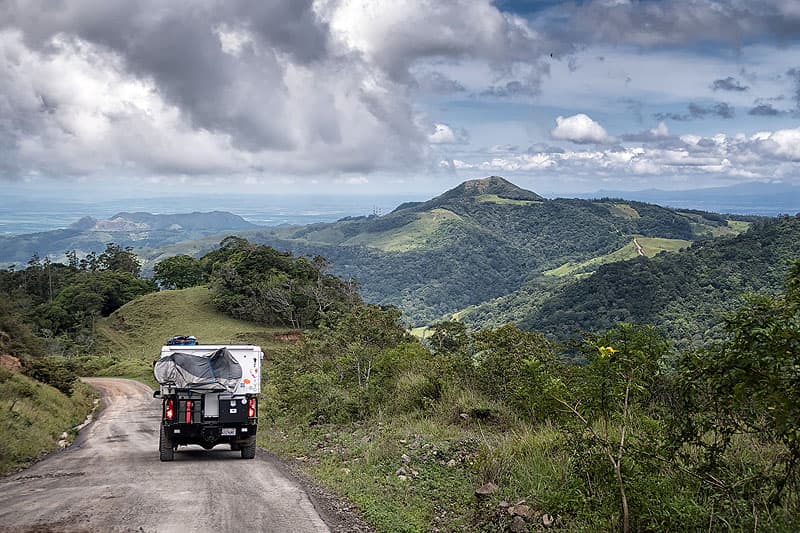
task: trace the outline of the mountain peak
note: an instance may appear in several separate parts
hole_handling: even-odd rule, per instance
[[[522,188],[499,176],[490,176],[485,178],[465,181],[456,187],[442,194],[438,199],[449,199],[461,197],[473,197],[483,195],[495,195],[502,198],[518,200],[543,200],[544,198],[533,192]]]

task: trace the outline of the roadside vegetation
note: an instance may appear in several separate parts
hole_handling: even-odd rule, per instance
[[[87,385],[79,382],[74,383],[71,394],[65,394],[56,388],[19,373],[0,367],[0,456],[0,475],[7,474],[17,469],[28,465],[46,453],[58,447],[58,443],[63,439],[64,443],[72,440],[76,434],[75,427],[82,423],[92,408],[96,395],[93,389]]]
[[[473,331],[456,321],[434,323],[422,341],[409,333],[398,308],[364,303],[352,284],[328,274],[324,260],[300,258],[237,238],[228,238],[216,250],[194,261],[183,259],[159,270],[161,287],[199,285],[138,296],[106,314],[103,306],[83,315],[78,328],[54,330],[71,342],[52,343],[36,313],[7,312],[2,326],[8,337],[4,348],[25,358],[25,374],[55,384],[70,383],[67,372],[91,372],[147,379],[159,348],[172,334],[195,334],[204,342],[253,342],[266,349],[259,444],[294,464],[334,492],[350,499],[378,531],[521,531],[554,528],[566,530],[684,530],[757,529],[792,531],[800,528],[800,413],[796,371],[800,336],[800,261],[789,264],[784,291],[749,297],[720,319],[717,333],[700,348],[681,347],[653,325],[620,322],[562,345],[544,334],[507,325]],[[53,296],[18,304],[22,310],[80,299],[61,295],[72,283],[67,281]],[[9,372],[3,385],[20,391],[28,378]],[[86,350],[55,355],[53,346],[75,346],[81,341]],[[91,278],[78,264],[74,278],[89,287]],[[81,402],[81,389],[66,390],[73,402]],[[90,330],[91,343],[72,336]],[[779,235],[790,231],[778,224]]]
[[[139,263],[131,250],[110,243],[102,254],[88,254],[80,259],[73,253],[67,254],[68,264],[53,263],[34,256],[24,270],[9,269],[0,272],[0,404],[0,475],[26,465],[48,452],[70,441],[75,435],[74,427],[81,423],[93,408],[94,390],[78,381],[78,376],[86,374],[84,363],[94,347],[95,327],[98,320],[138,296],[154,290],[155,286],[151,281],[141,278]]]

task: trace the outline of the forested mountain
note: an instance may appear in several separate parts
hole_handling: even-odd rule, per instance
[[[661,326],[669,337],[685,344],[699,344],[703,338],[713,337],[723,327],[722,314],[742,305],[742,295],[746,293],[774,294],[781,291],[792,262],[800,256],[800,216],[788,216],[754,223],[747,232],[734,237],[697,242],[687,249],[673,254],[660,254],[649,260],[641,257],[628,261],[603,265],[591,276],[559,288],[550,297],[539,302],[521,297],[516,298],[523,327],[551,333],[563,338],[577,330],[602,331],[621,321]]]
[[[108,242],[114,242],[122,246],[131,246],[137,249],[156,247],[225,232],[240,231],[258,227],[229,212],[215,211],[203,213],[199,212],[176,214],[157,214],[120,212],[105,220],[99,220],[89,216],[84,217],[64,229],[13,236],[0,236],[0,265],[12,263],[23,264],[34,255],[59,260],[63,259],[65,252],[75,250],[81,255],[102,252]]]
[[[329,258],[334,274],[358,280],[366,301],[398,305],[414,324],[424,324],[471,306],[512,293],[547,272],[566,268],[571,275],[589,272],[600,263],[634,257],[637,253],[652,255],[658,251],[679,249],[698,239],[735,234],[745,228],[747,223],[730,221],[720,215],[694,211],[677,211],[649,204],[616,200],[547,199],[518,187],[500,177],[469,181],[427,202],[403,204],[386,216],[352,217],[335,222],[298,227],[273,228],[243,233],[248,239],[301,255],[320,255]],[[634,237],[646,238],[647,250],[634,243]],[[558,284],[558,275],[548,277],[548,282]]]
[[[533,309],[558,289],[606,264],[688,247],[694,241],[741,233],[753,218],[720,215],[698,211],[668,209],[656,205],[615,199],[547,199],[521,188],[498,176],[468,181],[428,201],[403,204],[385,216],[348,217],[332,223],[252,229],[243,219],[228,213],[197,213],[182,215],[152,215],[145,213],[121,213],[107,220],[83,219],[66,230],[0,239],[0,261],[23,262],[35,254],[62,254],[68,250],[99,251],[110,240],[133,248],[144,261],[144,272],[148,275],[155,263],[174,255],[185,254],[198,257],[216,248],[224,235],[232,233],[297,255],[328,258],[332,274],[359,282],[365,301],[399,306],[409,324],[424,325],[454,315],[472,324],[528,323]]]

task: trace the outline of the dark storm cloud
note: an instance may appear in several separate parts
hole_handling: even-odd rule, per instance
[[[754,116],[778,116],[782,114],[782,112],[776,109],[770,104],[759,104],[754,107],[748,111],[748,114]]]
[[[709,118],[715,118],[730,119],[735,116],[735,108],[727,103],[722,102],[718,102],[711,105],[705,106],[693,102],[688,105],[688,113],[683,114],[670,112],[666,113],[657,113],[652,116],[658,120],[690,121],[693,120]]]
[[[466,91],[466,89],[461,83],[446,76],[440,72],[435,71],[424,72],[415,76],[416,81],[420,89],[424,91],[436,94],[452,94]]]
[[[738,45],[749,39],[764,37],[774,40],[797,40],[800,35],[800,12],[796,7],[796,0],[766,0],[758,2],[744,2],[737,0],[693,0],[686,2],[647,2],[643,1],[621,2],[610,2],[603,0],[595,0],[576,4],[571,7],[553,9],[555,23],[562,21],[571,35],[583,36],[583,42],[631,44],[643,46],[678,45],[699,42],[720,42]]]
[[[742,85],[739,81],[734,78],[729,76],[723,79],[718,79],[713,81],[711,85],[712,90],[716,91],[723,90],[721,91],[742,92],[747,91],[749,87]]]
[[[47,53],[52,38],[59,33],[67,33],[109,49],[121,56],[130,72],[139,76],[152,78],[165,98],[186,113],[195,127],[230,133],[236,145],[249,149],[265,148],[290,149],[293,141],[284,107],[282,79],[284,68],[279,62],[278,54],[286,54],[291,60],[302,64],[323,58],[326,52],[327,26],[316,20],[311,0],[250,2],[238,1],[215,2],[201,5],[177,1],[166,4],[152,0],[123,0],[79,1],[61,3],[19,1],[4,4],[0,20],[22,30],[26,43]],[[225,25],[249,32],[263,53],[258,53],[251,47],[245,47],[238,57],[224,52],[214,28]]]

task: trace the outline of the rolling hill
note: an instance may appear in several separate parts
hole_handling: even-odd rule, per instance
[[[210,302],[211,294],[207,287],[194,287],[188,289],[163,291],[145,295],[123,306],[109,316],[99,320],[96,326],[97,345],[94,353],[102,359],[98,364],[102,366],[104,374],[131,377],[153,384],[152,363],[159,355],[161,346],[171,337],[178,334],[195,335],[202,342],[239,344],[254,343],[272,351],[279,350],[286,344],[279,338],[288,332],[286,328],[271,328],[232,318],[216,310]]]
[[[645,244],[645,255],[682,248],[697,240],[737,234],[747,228],[747,218],[724,216],[697,211],[678,211],[650,204],[613,199],[590,200],[570,199],[547,199],[521,188],[498,176],[468,181],[428,201],[403,204],[385,216],[349,217],[332,223],[262,229],[239,234],[251,240],[300,255],[320,255],[329,258],[334,275],[359,280],[366,301],[398,305],[414,325],[426,324],[471,306],[511,294],[533,281],[556,287],[565,280],[545,273],[566,272],[569,278],[594,271],[601,263],[631,258],[635,237]],[[204,252],[216,244],[206,240],[159,251],[162,257],[169,253]]]
[[[744,293],[773,294],[781,291],[792,261],[800,260],[800,216],[787,216],[755,223],[747,232],[731,238],[709,240],[695,243],[685,250],[672,254],[660,254],[649,260],[641,256],[629,261],[610,263],[599,267],[593,275],[555,289],[546,300],[536,303],[529,299],[517,298],[515,303],[518,322],[524,328],[547,332],[561,338],[574,334],[575,330],[602,331],[621,321],[660,326],[672,338],[685,345],[702,344],[703,338],[714,337],[721,331],[724,313],[739,307]]]

